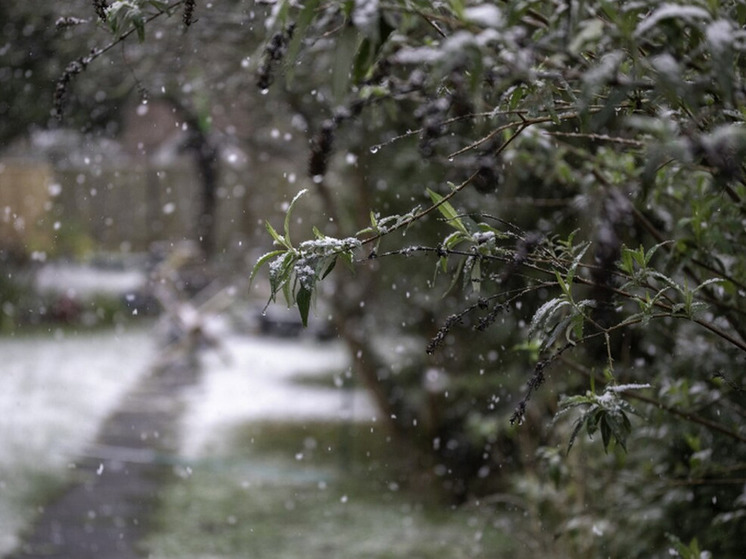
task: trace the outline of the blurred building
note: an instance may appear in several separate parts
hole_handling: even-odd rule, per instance
[[[191,157],[184,149],[185,133],[167,104],[151,103],[134,107],[125,120],[124,132],[117,141],[67,130],[35,130],[0,153],[0,251],[26,257],[34,253],[53,255],[80,256],[93,251],[146,251],[154,241],[194,239],[199,208],[200,182]],[[252,235],[257,225],[257,214],[249,204],[247,157],[236,148],[228,147],[220,156],[216,235],[219,247],[226,247]]]

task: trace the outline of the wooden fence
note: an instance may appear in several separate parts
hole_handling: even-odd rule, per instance
[[[95,250],[140,252],[147,250],[154,241],[194,239],[200,184],[189,159],[184,158],[165,168],[157,168],[146,164],[53,169],[49,164],[15,159],[0,160],[0,250],[24,254],[79,255]],[[218,191],[217,226],[218,246],[224,248],[254,235],[257,225],[256,206],[251,204],[247,189],[236,176],[223,172],[223,180]]]

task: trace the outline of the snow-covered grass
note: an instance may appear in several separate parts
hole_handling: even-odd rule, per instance
[[[504,532],[484,510],[456,511],[437,505],[424,495],[402,490],[408,456],[407,450],[396,448],[375,421],[376,411],[365,394],[331,381],[332,377],[344,378],[350,359],[341,344],[251,337],[222,332],[220,349],[202,354],[203,374],[200,383],[187,389],[181,427],[182,443],[179,473],[184,476],[165,488],[161,511],[146,544],[153,557],[237,557],[250,552],[257,557],[320,557],[354,555],[367,558],[418,557],[480,558],[511,549]],[[33,337],[1,339],[0,415],[0,556],[16,545],[18,535],[52,491],[58,490],[69,475],[68,465],[95,436],[103,418],[116,406],[118,400],[151,366],[156,356],[150,329],[99,332],[53,338]],[[296,383],[293,377],[316,377],[329,383]]]
[[[346,389],[305,386],[293,382],[294,376],[331,375],[343,376],[349,367],[349,357],[341,343],[320,343],[310,340],[255,338],[239,335],[229,335],[223,339],[220,351],[207,353],[203,356],[204,378],[199,385],[190,389],[188,396],[189,405],[182,424],[183,454],[194,457],[215,451],[226,440],[226,434],[237,425],[256,420],[305,420],[310,419],[371,420],[378,414],[366,393]]]
[[[19,531],[25,527],[49,495],[63,486],[71,471],[68,466],[95,437],[102,421],[115,407],[119,399],[153,365],[156,355],[152,329],[143,327],[74,334],[41,335],[0,338],[0,411],[0,556],[16,545]],[[343,389],[304,386],[292,382],[293,375],[344,374],[348,367],[348,357],[342,345],[335,343],[319,343],[308,340],[276,340],[220,332],[221,350],[204,352],[202,381],[188,390],[185,400],[187,405],[182,424],[182,453],[188,456],[204,456],[223,446],[235,428],[249,421],[261,420],[361,418],[370,420],[376,412],[364,394]]]
[[[164,490],[154,530],[144,542],[150,558],[212,559],[250,556],[257,559],[352,557],[371,559],[391,559],[407,557],[469,559],[514,555],[514,545],[489,507],[456,510],[441,503],[434,496],[418,491],[418,474],[412,476],[411,452],[393,441],[376,420],[377,413],[366,394],[341,387],[346,383],[329,381],[331,376],[344,375],[350,364],[343,346],[335,343],[320,344],[309,340],[277,340],[230,336],[222,342],[227,361],[222,361],[218,352],[203,355],[205,369],[202,383],[190,389],[189,404],[182,423],[182,476]],[[293,383],[297,375],[307,381],[316,375],[330,383]]]
[[[100,423],[124,392],[148,369],[154,355],[149,329],[115,330],[77,335],[69,333],[46,337],[36,335],[10,338],[0,338],[0,430],[0,556],[16,545],[18,532],[35,512],[36,500],[44,497],[43,492],[54,489],[64,482],[68,471],[68,463],[95,436]]]
[[[347,423],[309,419],[305,421],[276,422],[250,422],[223,434],[230,447],[193,461],[181,478],[165,488],[157,518],[158,530],[145,539],[146,554],[154,559],[210,559],[244,557],[271,559],[350,557],[362,559],[443,559],[481,559],[517,556],[515,542],[505,528],[502,517],[494,514],[493,508],[476,503],[462,507],[449,507],[419,484],[420,472],[411,464],[413,454],[371,422]]]

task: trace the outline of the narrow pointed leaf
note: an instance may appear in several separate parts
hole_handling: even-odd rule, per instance
[[[286,252],[284,249],[269,252],[260,257],[255,264],[250,275],[250,284],[253,280],[262,266],[270,260]]]
[[[312,297],[312,292],[305,287],[301,287],[298,291],[296,295],[296,301],[299,311],[302,323],[305,328],[308,324],[308,319],[310,306]]]
[[[432,201],[437,207],[439,211],[445,218],[450,225],[459,231],[467,235],[470,234],[453,206],[448,201],[444,201],[444,197],[432,190],[428,188],[427,191]]]
[[[301,197],[307,193],[307,189],[303,189],[297,193],[290,203],[287,210],[284,222],[285,245],[291,248],[290,235],[290,222],[292,213],[295,206],[297,202]]]

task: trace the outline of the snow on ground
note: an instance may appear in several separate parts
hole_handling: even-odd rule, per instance
[[[62,479],[67,476],[68,466],[95,437],[102,421],[116,406],[119,400],[153,364],[157,355],[152,328],[145,327],[131,330],[112,330],[96,333],[0,338],[0,511],[0,556],[17,544],[17,534],[29,519],[28,503],[39,490],[39,476]],[[345,388],[307,386],[292,381],[295,376],[345,374],[349,367],[349,359],[342,344],[334,342],[318,342],[308,339],[274,339],[222,333],[220,351],[209,350],[202,355],[203,375],[200,382],[186,391],[182,426],[183,454],[191,457],[200,456],[221,445],[233,427],[255,420],[293,420],[316,419],[371,420],[377,413],[366,394]]]
[[[100,423],[121,397],[149,367],[154,355],[149,328],[74,335],[40,336],[25,336],[17,338],[0,338],[0,509],[0,555],[15,544],[15,533],[24,523],[17,510],[34,490],[39,475],[59,475],[67,469],[67,463],[95,437]]]
[[[59,293],[83,297],[89,297],[95,295],[120,295],[140,291],[147,283],[147,274],[141,269],[132,268],[125,270],[99,268],[88,265],[65,263],[51,263],[39,269],[35,278],[35,288],[42,293]]]
[[[306,386],[292,382],[295,376],[336,374],[342,376],[349,368],[349,358],[342,343],[318,342],[310,340],[288,340],[231,335],[223,341],[223,353],[206,353],[203,358],[205,369],[203,380],[197,387],[190,389],[188,407],[182,424],[183,454],[194,457],[210,452],[228,429],[248,421],[269,419],[280,420],[332,419],[347,420],[372,420],[377,412],[369,397],[360,390]]]
[[[154,355],[149,329],[139,329],[47,337],[38,336],[0,339],[0,354],[2,358],[2,372],[0,379],[0,462],[27,460],[31,454],[44,461],[63,462],[78,451],[95,435],[99,423],[120,397],[148,369]]]

